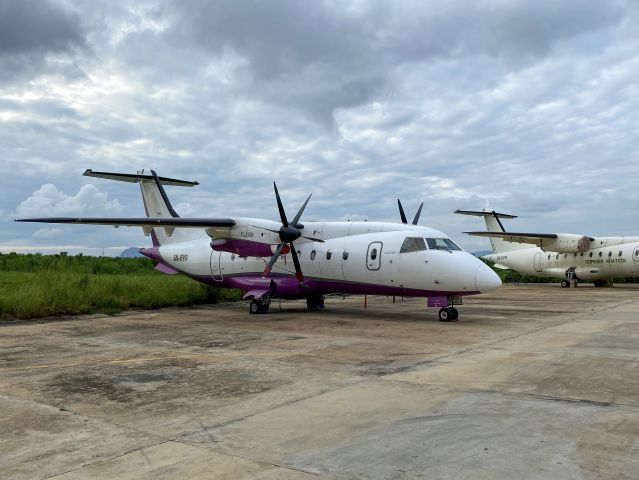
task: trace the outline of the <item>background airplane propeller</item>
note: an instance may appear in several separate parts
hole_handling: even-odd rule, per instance
[[[282,252],[287,253],[286,249],[290,250],[292,256],[296,274],[298,281],[303,282],[304,279],[297,253],[293,242],[301,237],[310,240],[320,242],[324,242],[324,240],[302,235],[301,230],[305,227],[299,221],[312,195],[308,197],[291,222],[288,221],[278,190],[274,181],[274,189],[279,213],[282,224],[279,230],[274,230],[258,227],[278,234],[280,241],[273,255],[264,270],[263,276],[267,277]]]
[[[398,205],[400,213],[401,220],[403,224],[407,224],[408,222],[403,208],[400,200],[398,198]],[[412,222],[413,225],[417,225],[420,217],[423,205],[423,201],[420,205]]]

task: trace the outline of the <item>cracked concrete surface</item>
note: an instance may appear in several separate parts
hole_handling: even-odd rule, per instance
[[[364,311],[362,298],[328,299],[325,313],[306,312],[301,301],[273,305],[271,315],[248,315],[243,304],[91,316],[36,322],[19,322],[0,325],[0,478],[14,479],[147,478],[155,480],[174,478],[339,479],[367,478],[522,479],[636,479],[639,466],[639,288],[596,289],[586,285],[567,290],[553,285],[507,286],[494,293],[467,299],[457,323],[444,324],[417,299],[372,298]]]

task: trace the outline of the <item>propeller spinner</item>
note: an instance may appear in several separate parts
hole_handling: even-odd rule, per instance
[[[324,242],[324,240],[302,235],[303,225],[298,223],[312,195],[308,197],[291,222],[288,221],[278,190],[274,181],[274,189],[280,218],[282,225],[279,230],[264,229],[279,234],[280,241],[273,255],[264,270],[263,275],[266,278],[282,252],[286,253],[288,248],[292,256],[297,279],[302,283],[304,279],[296,249],[295,248],[293,242],[301,237],[310,240],[320,242]]]
[[[401,220],[403,224],[407,224],[408,222],[403,208],[400,200],[398,198],[398,205],[400,213]],[[420,217],[423,205],[423,201],[419,207],[412,222],[413,225],[417,225]]]

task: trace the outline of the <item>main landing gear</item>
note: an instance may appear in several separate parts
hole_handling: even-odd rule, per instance
[[[578,282],[575,271],[575,267],[570,267],[572,268],[567,269],[565,279],[561,281],[561,287],[564,288],[569,288],[572,284],[576,288],[578,284]]]
[[[323,295],[318,297],[308,297],[306,301],[308,310],[311,311],[320,311],[324,309],[325,307],[324,303],[324,299]]]
[[[268,313],[272,298],[270,294],[266,294],[259,298],[252,300],[249,306],[249,314],[264,314]],[[322,311],[325,307],[323,296],[315,296],[311,297],[308,297],[306,301],[308,310],[311,311]]]
[[[263,314],[268,313],[270,305],[270,301],[269,303],[265,303],[261,300],[254,300],[250,303],[249,308],[249,313],[252,314]]]
[[[458,319],[459,314],[457,309],[453,307],[444,307],[439,310],[438,317],[439,315],[439,320],[443,322],[447,322],[454,321]]]
[[[249,314],[264,314],[268,313],[272,297],[271,293],[267,293],[258,298],[254,299],[249,306]]]

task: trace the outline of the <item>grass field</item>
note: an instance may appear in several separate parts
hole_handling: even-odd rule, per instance
[[[181,275],[166,275],[156,271],[153,262],[144,258],[129,259],[125,258],[91,257],[59,255],[48,256],[34,254],[22,255],[12,254],[0,254],[0,319],[7,320],[87,313],[116,313],[129,308],[149,309],[170,306],[183,306],[241,299],[241,292],[204,285]]]

